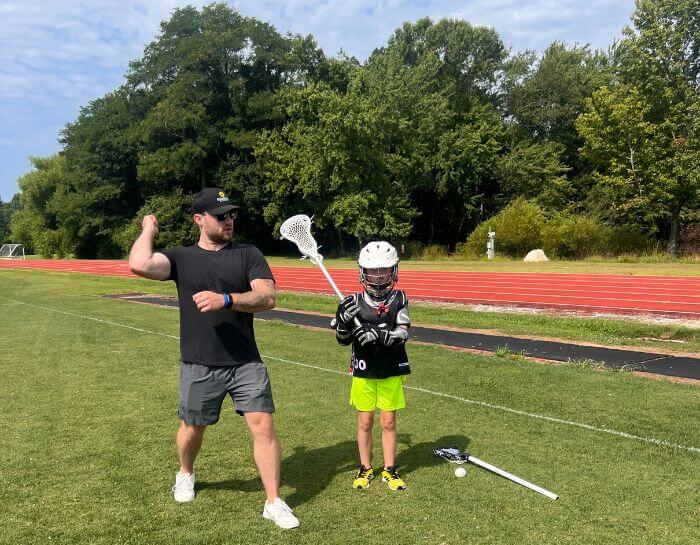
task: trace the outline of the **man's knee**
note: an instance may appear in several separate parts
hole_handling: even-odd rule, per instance
[[[192,425],[185,422],[181,421],[179,432],[181,435],[189,440],[198,438],[203,436],[205,430],[207,426],[205,425]]]
[[[256,412],[245,413],[245,417],[252,434],[256,437],[263,438],[276,438],[272,413]]]

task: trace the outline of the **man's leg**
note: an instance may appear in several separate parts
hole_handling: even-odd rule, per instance
[[[177,435],[176,440],[180,465],[180,474],[190,474],[194,473],[194,463],[202,444],[205,429],[206,425],[190,425],[181,420]]]
[[[180,464],[180,470],[175,479],[175,484],[172,489],[174,499],[178,502],[189,502],[195,500],[195,486],[194,463],[201,446],[206,425],[190,425],[181,420],[176,439]]]
[[[274,427],[272,413],[262,412],[246,412],[245,417],[253,438],[254,458],[264,487],[268,502],[273,502],[275,498],[279,497],[280,475],[280,447]]]

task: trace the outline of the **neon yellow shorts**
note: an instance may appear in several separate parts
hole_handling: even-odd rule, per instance
[[[405,405],[403,386],[406,379],[407,375],[402,375],[380,379],[353,377],[350,396],[350,404],[354,406],[358,411],[364,411],[368,412],[377,409],[388,411],[403,409]]]

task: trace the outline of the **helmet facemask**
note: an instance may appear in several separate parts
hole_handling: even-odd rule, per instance
[[[382,300],[392,291],[396,283],[398,275],[398,268],[396,264],[391,267],[377,268],[367,268],[360,266],[360,281],[369,296],[376,300]]]

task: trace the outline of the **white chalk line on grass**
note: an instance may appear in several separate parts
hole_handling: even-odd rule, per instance
[[[58,313],[79,318],[98,322],[124,328],[149,334],[157,335],[174,339],[179,341],[179,336],[171,335],[152,331],[136,327],[109,321],[98,318],[78,314],[42,306],[32,304],[4,297],[1,297],[7,300],[22,305],[34,308]]]
[[[587,424],[534,413],[508,407],[470,399],[414,386],[406,386],[406,389],[415,391],[464,403],[545,421],[575,427],[593,432],[609,434],[631,440],[700,454],[700,448],[676,443],[651,437],[639,436],[617,430],[606,428],[602,428]],[[54,312],[74,317],[132,330],[148,334],[179,340],[179,336],[162,333],[93,317],[32,304],[0,296],[2,298],[15,303],[42,310]],[[263,358],[277,361],[297,366],[349,377],[349,373],[268,355],[260,354]]]

